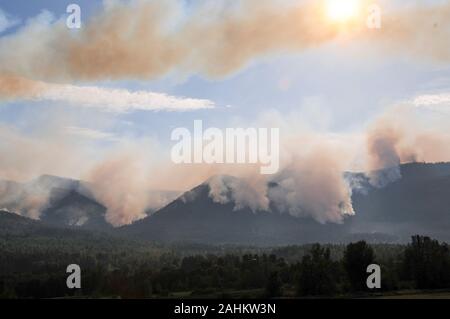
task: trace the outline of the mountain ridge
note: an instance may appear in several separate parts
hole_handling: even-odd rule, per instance
[[[428,234],[434,237],[449,241],[450,217],[450,163],[408,163],[398,167],[400,177],[381,187],[370,184],[370,177],[362,173],[343,173],[349,183],[353,183],[352,203],[357,215],[345,217],[342,224],[327,223],[321,224],[309,217],[295,217],[279,211],[270,203],[270,211],[258,210],[254,211],[247,207],[236,208],[234,201],[218,202],[211,198],[210,182],[214,178],[223,178],[226,182],[239,182],[238,178],[231,176],[213,177],[181,195],[160,209],[148,214],[145,218],[128,225],[115,229],[105,221],[106,208],[94,199],[84,195],[79,191],[82,181],[61,178],[45,175],[32,182],[42,185],[59,186],[53,189],[49,207],[41,212],[41,221],[51,226],[70,226],[93,230],[110,231],[122,236],[162,242],[194,242],[218,244],[249,244],[266,245],[291,244],[311,242],[341,242],[356,236],[382,240],[399,241],[406,240],[415,233]],[[20,188],[18,183],[10,181],[4,183],[9,189]],[[269,182],[269,190],[278,187],[277,183]]]

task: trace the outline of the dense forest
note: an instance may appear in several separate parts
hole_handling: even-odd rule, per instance
[[[40,298],[85,297],[129,298],[246,297],[354,297],[416,289],[450,289],[450,254],[448,245],[426,237],[414,236],[408,245],[375,244],[370,245],[363,241],[342,245],[309,245],[267,248],[238,247],[234,246],[207,246],[191,244],[164,246],[146,242],[131,241],[99,234],[66,231],[64,235],[55,232],[50,236],[34,234],[32,240],[27,234],[3,235],[0,241],[0,297],[5,298]],[[366,266],[375,262],[381,266],[381,288],[371,292],[366,286]],[[71,290],[66,287],[66,266],[74,263],[81,266],[82,288]]]

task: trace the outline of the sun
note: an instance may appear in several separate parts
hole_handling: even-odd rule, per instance
[[[329,19],[336,22],[346,22],[355,18],[358,14],[359,10],[360,0],[326,0],[326,11]]]

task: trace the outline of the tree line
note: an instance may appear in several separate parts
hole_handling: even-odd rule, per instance
[[[414,236],[408,245],[370,245],[364,241],[341,245],[320,245],[292,246],[266,250],[252,250],[229,249],[223,252],[199,252],[189,255],[180,254],[177,249],[164,249],[140,243],[121,243],[104,239],[94,242],[80,240],[76,242],[44,241],[35,240],[31,243],[25,239],[4,241],[0,245],[0,297],[5,298],[46,298],[79,296],[86,297],[141,298],[179,297],[323,297],[356,296],[373,293],[366,285],[367,274],[366,269],[369,264],[378,264],[381,268],[381,289],[374,292],[381,293],[406,289],[450,289],[450,254],[448,245],[424,236]],[[69,290],[66,285],[66,266],[73,263],[79,264],[82,270],[82,287],[78,290]],[[286,258],[287,254],[297,258]]]

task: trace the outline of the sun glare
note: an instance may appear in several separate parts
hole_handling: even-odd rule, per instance
[[[359,9],[359,0],[327,0],[326,5],[326,9],[328,17],[333,21],[340,22],[346,22],[356,17],[358,13]]]

